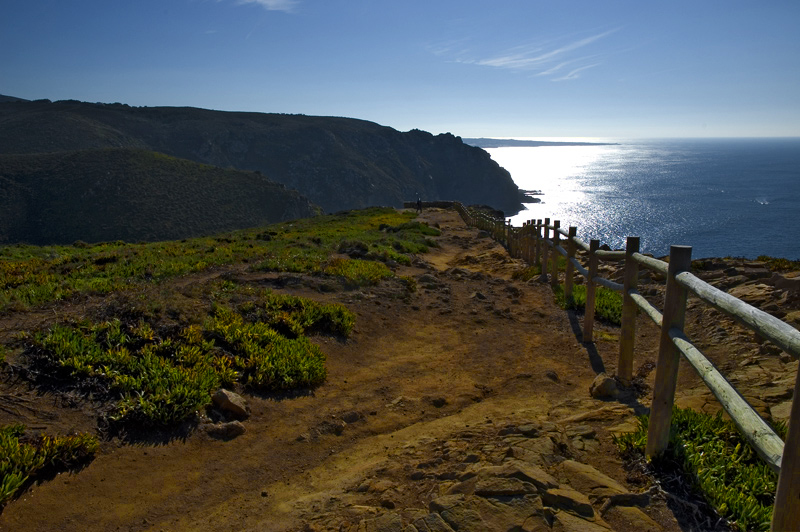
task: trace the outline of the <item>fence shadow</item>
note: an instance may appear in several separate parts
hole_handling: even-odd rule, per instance
[[[593,342],[582,342],[583,334],[582,327],[575,311],[573,310],[568,310],[567,313],[571,329],[577,340],[583,345],[587,352],[590,364],[592,369],[596,374],[605,373],[606,371],[603,361]]]

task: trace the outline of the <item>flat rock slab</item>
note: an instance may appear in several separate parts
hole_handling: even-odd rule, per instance
[[[573,460],[566,460],[559,465],[558,469],[568,481],[571,486],[577,490],[589,495],[590,499],[601,500],[613,495],[629,492],[625,487],[615,480],[602,473],[590,465],[577,462]]]

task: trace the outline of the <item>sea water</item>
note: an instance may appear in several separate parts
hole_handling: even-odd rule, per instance
[[[576,226],[582,240],[597,239],[615,249],[624,249],[626,236],[639,236],[642,251],[657,256],[668,255],[670,245],[690,245],[693,258],[730,256],[754,258],[762,254],[800,260],[800,138],[775,139],[670,139],[666,140],[574,139],[584,142],[608,142],[614,145],[571,146],[509,147],[487,149],[493,159],[507,169],[520,189],[542,191],[541,202],[526,204],[527,209],[512,217],[515,227],[528,220],[548,218],[561,221],[561,227]]]

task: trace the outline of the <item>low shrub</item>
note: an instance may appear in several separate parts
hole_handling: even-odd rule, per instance
[[[99,448],[98,440],[93,435],[83,434],[70,436],[52,437],[43,434],[37,438],[32,438],[25,442],[21,441],[25,428],[21,423],[0,427],[0,508],[20,490],[28,480],[37,478],[42,473],[62,471],[77,467],[92,459]]]
[[[383,279],[394,276],[393,274],[385,264],[381,262],[373,261],[333,258],[326,265],[323,269],[323,273],[343,278],[348,285],[353,286],[361,286],[376,285]]]
[[[622,305],[622,295],[614,291],[598,285],[595,292],[595,312],[597,316],[613,324],[617,325],[621,325]],[[556,301],[563,309],[585,310],[586,298],[586,285],[573,285],[572,297],[568,302],[565,297],[563,284],[555,288]]]
[[[726,517],[733,526],[741,530],[769,530],[777,482],[777,476],[758,456],[738,431],[732,421],[723,419],[721,412],[715,415],[674,407],[669,444],[666,452],[655,461],[659,468],[673,475],[676,468],[721,516]],[[613,438],[616,444],[624,456],[642,456],[646,447],[649,416],[645,415],[638,418],[637,431]]]
[[[185,420],[210,403],[211,393],[220,386],[230,386],[237,382],[265,391],[317,385],[326,379],[325,356],[305,335],[311,333],[347,336],[354,326],[355,316],[340,304],[320,304],[310,300],[263,291],[254,295],[255,299],[240,304],[238,310],[217,303],[203,325],[193,324],[159,338],[149,322],[125,323],[118,319],[97,323],[84,322],[68,325],[56,325],[46,332],[32,336],[28,354],[51,374],[81,387],[104,390],[116,401],[110,421],[155,426],[170,426]],[[234,284],[228,291],[236,292]]]

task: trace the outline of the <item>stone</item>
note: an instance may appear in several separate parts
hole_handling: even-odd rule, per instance
[[[475,484],[474,494],[484,497],[509,497],[536,493],[537,489],[533,484],[511,477],[505,478],[492,477],[480,480]]]
[[[572,438],[578,437],[588,439],[593,439],[596,435],[596,431],[591,427],[587,425],[573,425],[566,428],[565,433],[567,437]]]
[[[435,513],[432,513],[425,517],[418,519],[412,523],[415,528],[418,532],[453,532],[453,529],[443,520],[439,514]]]
[[[603,521],[598,519],[592,520],[587,520],[563,511],[554,513],[553,518],[552,530],[560,532],[607,532],[612,529],[608,524]]]
[[[550,475],[542,469],[518,460],[512,460],[499,467],[498,476],[518,479],[524,482],[534,485],[538,490],[543,491],[558,487],[558,482]]]
[[[615,480],[602,473],[592,466],[572,460],[566,460],[557,467],[569,481],[570,485],[583,493],[588,493],[590,499],[603,500],[610,496],[629,492],[626,488]]]
[[[531,438],[538,437],[539,433],[538,427],[532,424],[524,424],[526,425],[521,425],[515,430],[519,433],[527,437]]]
[[[372,519],[363,520],[359,525],[359,532],[363,529],[366,532],[403,532],[404,530],[401,517],[396,513],[386,513]]]
[[[550,489],[541,494],[544,505],[570,512],[582,517],[593,518],[595,514],[590,501],[585,495],[571,488],[565,487]]]
[[[792,401],[786,401],[770,407],[770,413],[772,418],[778,420],[782,420],[786,421],[789,419],[791,412]]]
[[[487,498],[475,496],[444,496],[431,502],[430,509],[439,513],[442,519],[453,529],[459,531],[528,530],[537,530],[529,528],[537,516],[541,516],[543,512],[541,497],[534,495],[523,495],[523,496]],[[542,520],[542,530],[546,529]]]
[[[613,506],[632,506],[647,507],[650,503],[650,496],[648,492],[642,493],[626,493],[611,495],[606,501],[603,506],[605,508],[609,508]],[[600,513],[603,513],[602,508]]]
[[[237,420],[235,420],[230,422],[217,424],[208,424],[203,426],[208,435],[214,438],[228,440],[238,437],[246,432],[245,426]]]
[[[661,532],[662,527],[638,508],[627,506],[617,506],[610,509],[604,514],[604,518],[613,525],[624,524],[626,529],[630,529],[645,532]]]
[[[349,424],[354,423],[360,420],[364,417],[360,412],[354,411],[350,411],[342,414],[341,419],[345,422]]]
[[[374,493],[382,493],[388,490],[392,489],[396,487],[395,483],[389,480],[385,479],[377,479],[369,483],[368,491]]]
[[[483,519],[473,503],[462,496],[444,496],[430,502],[430,510],[438,512],[442,518],[449,526],[458,531],[473,532],[483,532],[491,529]]]
[[[243,420],[248,418],[250,414],[246,401],[240,395],[225,389],[221,388],[216,391],[212,397],[213,403],[221,410],[229,414],[236,419]]]
[[[781,290],[793,292],[800,292],[800,272],[794,272],[785,274],[774,273],[769,280],[770,284]]]
[[[593,398],[600,399],[612,399],[617,397],[618,391],[615,379],[604,373],[599,373],[590,386],[590,393]]]

